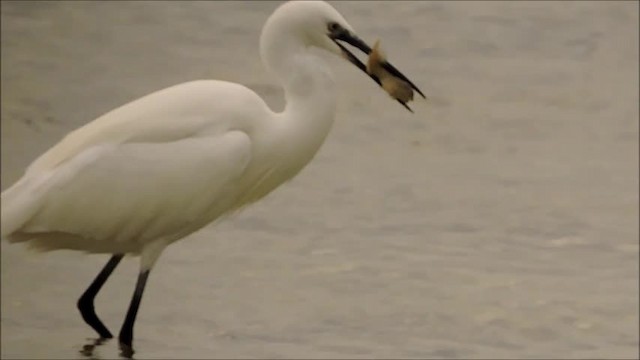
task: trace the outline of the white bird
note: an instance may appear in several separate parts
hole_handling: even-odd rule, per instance
[[[372,49],[358,38],[350,25],[333,7],[321,0],[283,3],[268,19],[260,36],[260,54],[266,68],[273,73],[284,87],[286,102],[284,112],[274,113],[257,94],[243,85],[217,80],[203,80],[184,83],[155,92],[113,110],[72,132],[31,164],[22,178],[1,194],[1,236],[12,242],[25,242],[40,250],[72,249],[93,253],[113,254],[110,260],[79,299],[78,307],[84,320],[103,338],[113,337],[94,312],[94,297],[125,254],[139,255],[141,259],[137,283],[119,338],[123,352],[132,354],[133,326],[148,275],[159,256],[168,245],[191,234],[217,219],[261,198],[298,173],[315,155],[331,128],[336,110],[336,92],[333,78],[322,59],[308,50],[316,47],[345,58],[366,72],[365,66],[338,41],[345,42],[369,54]],[[415,85],[386,61],[383,65],[389,72],[406,81],[422,95]]]

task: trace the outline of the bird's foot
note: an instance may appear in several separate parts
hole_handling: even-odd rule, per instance
[[[88,358],[94,358],[94,351],[96,347],[102,345],[107,341],[110,339],[101,337],[99,338],[88,338],[89,342],[89,343],[85,344],[79,352],[84,356]]]
[[[120,345],[120,351],[121,349],[120,356],[122,356],[124,358],[128,359],[132,359],[135,352],[132,347],[131,345],[128,345],[121,342]]]
[[[134,353],[133,346],[132,348],[133,335],[132,331],[125,327],[121,331],[119,335],[119,341],[121,353],[122,357],[130,359]]]

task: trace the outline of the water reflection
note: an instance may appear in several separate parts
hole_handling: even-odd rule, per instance
[[[94,352],[95,348],[108,342],[111,339],[108,339],[100,337],[101,338],[88,338],[89,342],[89,343],[85,344],[80,351],[81,354],[85,357],[89,359],[101,359]]]
[[[102,358],[96,351],[98,347],[107,344],[111,339],[105,338],[99,337],[101,338],[89,338],[87,339],[89,342],[83,345],[81,350],[79,351],[82,356],[87,359],[97,360]],[[134,359],[133,355],[135,352],[133,348],[120,344],[119,345],[120,350],[119,357],[126,359]]]

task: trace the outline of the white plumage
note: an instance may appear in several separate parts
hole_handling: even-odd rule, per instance
[[[63,248],[106,253],[142,253],[146,244],[157,241],[168,244],[197,230],[223,214],[260,198],[300,170],[315,152],[319,143],[304,142],[294,154],[287,149],[291,134],[283,130],[294,128],[286,124],[292,117],[274,114],[254,92],[240,85],[212,80],[190,82],[156,92],[110,112],[70,134],[34,162],[20,181],[2,193],[2,233],[11,241],[28,241],[37,248],[48,250]]]
[[[120,335],[120,342],[127,348],[131,347],[134,320],[149,271],[165,247],[225,215],[261,198],[295,175],[310,161],[324,141],[332,125],[336,108],[336,91],[331,73],[322,59],[307,50],[313,46],[344,57],[365,71],[364,65],[337,41],[344,41],[369,54],[370,48],[353,34],[353,29],[335,9],[321,1],[289,2],[279,7],[265,24],[260,41],[260,52],[264,64],[285,87],[286,108],[282,113],[275,113],[251,90],[239,84],[213,80],[193,81],[158,91],[111,111],[71,133],[31,164],[22,179],[1,194],[2,214],[2,237],[14,242],[26,242],[41,250],[70,249],[96,253],[112,253],[113,257],[81,298],[78,305],[84,319],[103,337],[112,337],[93,311],[93,299],[124,254],[141,255],[141,270],[132,302]],[[387,63],[398,76],[405,77]]]

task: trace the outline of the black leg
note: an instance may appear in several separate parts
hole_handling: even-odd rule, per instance
[[[110,332],[99,319],[96,314],[94,308],[94,300],[97,294],[106,281],[123,257],[123,254],[117,254],[112,256],[108,262],[100,272],[91,284],[82,295],[77,302],[77,306],[82,316],[86,323],[99,333],[100,337],[105,338],[112,338],[113,336]]]
[[[147,280],[150,270],[146,270],[139,273],[137,283],[124,323],[122,326],[119,336],[120,345],[122,350],[122,355],[126,357],[131,357],[133,353],[132,345],[133,335],[133,328],[140,303]]]

